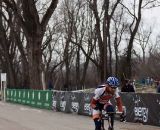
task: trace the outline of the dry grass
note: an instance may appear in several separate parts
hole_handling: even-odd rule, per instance
[[[142,87],[136,88],[136,92],[139,93],[156,93],[156,90],[155,86],[146,86]]]

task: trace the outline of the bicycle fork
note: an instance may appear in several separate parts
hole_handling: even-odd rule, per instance
[[[109,115],[108,118],[108,130],[113,130],[114,128],[113,129],[114,125],[114,115]]]
[[[104,125],[104,119],[101,119],[101,130],[105,130]]]

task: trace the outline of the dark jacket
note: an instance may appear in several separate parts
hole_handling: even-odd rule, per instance
[[[160,93],[160,85],[158,85],[157,88],[157,93]]]
[[[129,84],[127,84],[122,87],[121,92],[135,92],[133,85]]]

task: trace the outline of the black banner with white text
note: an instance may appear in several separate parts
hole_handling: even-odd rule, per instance
[[[140,122],[147,125],[153,125],[160,126],[160,94],[156,94],[148,93],[144,94],[140,93],[120,93],[120,94],[122,98],[124,108],[125,106],[126,112],[126,121],[129,122]],[[93,93],[73,92],[65,92],[53,91],[53,98],[52,107],[54,111],[60,111],[68,113],[72,113],[84,115],[91,116],[92,111],[90,107],[90,101],[94,94]],[[112,98],[111,102],[114,104],[115,104],[114,100]]]

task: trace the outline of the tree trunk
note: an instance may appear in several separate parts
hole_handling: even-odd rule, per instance
[[[76,66],[76,87],[77,85],[76,89],[80,89],[80,74],[81,76],[80,71],[80,47],[77,48],[77,53]]]
[[[132,25],[134,24],[131,24],[130,28],[131,34],[128,47],[127,50],[126,65],[125,64],[126,68],[125,66],[125,71],[124,71],[127,77],[127,78],[131,78],[132,74],[132,54],[133,42],[136,34],[138,30],[139,25],[141,20],[141,11],[142,1],[144,0],[139,0],[139,4],[138,7],[139,5],[138,10],[138,17],[136,18],[135,17],[133,21],[136,19],[135,27],[134,25],[134,27],[132,32]]]
[[[0,42],[1,40],[0,44],[0,48],[2,48],[1,53],[1,54],[3,57],[3,58],[1,57],[0,59],[2,59],[1,62],[3,63],[1,63],[3,67],[4,70],[8,72],[5,73],[7,73],[8,81],[8,86],[12,87],[11,86],[11,85],[15,87],[17,84],[16,76],[14,67],[13,62],[13,57],[15,57],[11,54],[10,53],[9,49],[11,44],[15,44],[10,42],[9,41],[7,38],[7,37],[2,21],[2,16],[0,12]],[[0,0],[0,7],[1,7],[1,3],[2,4]],[[8,34],[11,35],[13,34]],[[1,12],[1,8],[0,9]]]
[[[30,37],[28,41],[29,48],[28,49],[29,68],[29,73],[30,81],[30,85],[32,89],[40,89],[44,88],[42,86],[42,79],[41,81],[42,77],[41,78],[42,70],[42,52],[41,48],[42,38],[40,37],[41,38],[37,37]]]

